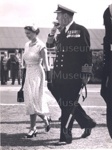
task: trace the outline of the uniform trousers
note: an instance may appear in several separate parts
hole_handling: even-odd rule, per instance
[[[102,83],[101,91],[101,95],[104,99],[104,100],[106,103],[107,107],[106,112],[107,110],[106,118],[107,122],[107,126],[111,139],[112,137],[112,78],[111,74],[108,76],[105,75],[105,71],[103,74]]]
[[[81,86],[81,82],[77,84],[57,84],[56,82],[54,85],[53,83],[51,88],[49,88],[51,92],[56,99],[60,107],[62,112],[61,123],[60,142],[61,141],[66,141],[66,136],[64,135],[68,135],[68,136],[71,140],[72,136],[72,133],[71,133],[73,125],[74,119],[76,120],[82,129],[85,128],[89,128],[93,127],[93,123],[94,123],[93,119],[90,118],[83,109],[79,103],[76,103],[75,105],[75,109],[74,113],[67,130],[65,130],[65,127],[70,114],[72,111],[74,107],[74,103],[76,102]],[[66,132],[68,133],[65,133]]]

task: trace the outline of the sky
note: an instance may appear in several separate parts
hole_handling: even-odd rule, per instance
[[[74,14],[74,21],[79,24],[83,25],[88,28],[104,28],[103,23],[103,14],[105,9],[111,4],[112,4],[112,0],[0,0],[0,26],[5,27],[3,26],[16,27],[29,25],[34,23],[40,27],[51,27],[53,26],[52,22],[56,19],[56,15],[54,12],[57,8],[57,4],[60,4],[69,8],[70,8],[78,13]]]

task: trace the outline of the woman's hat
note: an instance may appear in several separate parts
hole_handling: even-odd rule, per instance
[[[37,34],[40,32],[40,31],[37,25],[33,24],[31,25],[25,26],[24,29],[31,31]]]

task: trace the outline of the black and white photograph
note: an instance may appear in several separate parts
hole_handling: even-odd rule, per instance
[[[112,0],[40,0],[0,0],[0,84],[0,150],[18,150],[63,149],[73,149],[82,150],[86,149],[101,150],[112,150]]]

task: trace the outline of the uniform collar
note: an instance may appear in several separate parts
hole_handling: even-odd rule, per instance
[[[71,25],[72,25],[74,21],[73,20],[66,26],[65,33],[69,30],[69,29]]]

